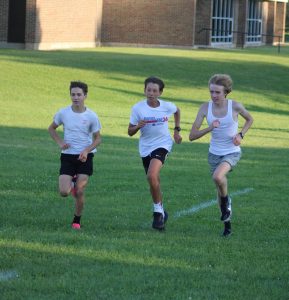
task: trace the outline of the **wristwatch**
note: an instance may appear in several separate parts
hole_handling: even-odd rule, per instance
[[[242,132],[239,132],[240,137],[241,137],[243,140],[244,136]]]
[[[175,130],[179,132],[181,131],[181,128],[178,126],[174,127],[174,131]]]

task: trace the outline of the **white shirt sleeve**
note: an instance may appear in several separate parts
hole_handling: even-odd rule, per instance
[[[177,112],[177,108],[175,104],[171,102],[166,102],[166,103],[168,106],[168,110],[170,114],[171,115]]]
[[[135,105],[132,109],[131,115],[130,118],[130,123],[133,125],[137,125],[139,121],[139,116],[136,110]]]
[[[100,131],[101,127],[101,124],[97,115],[95,114],[93,115],[95,115],[92,121],[91,130],[92,133],[96,133],[96,132]]]
[[[54,123],[58,125],[58,126],[63,124],[62,117],[61,118],[62,113],[61,115],[61,110],[57,112],[54,116]]]

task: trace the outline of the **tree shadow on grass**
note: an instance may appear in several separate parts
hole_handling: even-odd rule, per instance
[[[112,52],[105,52],[102,47],[91,51],[53,51],[49,52],[6,50],[0,50],[0,59],[22,63],[52,66],[94,71],[102,73],[104,77],[126,82],[126,78],[122,76],[136,77],[135,82],[142,84],[145,77],[152,75],[162,76],[169,86],[174,87],[206,88],[209,77],[215,73],[228,73],[232,76],[237,90],[245,92],[249,91],[255,93],[269,97],[273,92],[272,100],[279,103],[289,104],[288,98],[282,97],[275,97],[276,93],[282,95],[287,94],[286,81],[289,67],[276,64],[270,61],[266,62],[246,61],[230,59],[230,52],[211,50],[213,57],[205,57],[194,55],[192,57],[166,56],[159,51],[155,50],[157,54],[153,55],[149,53],[145,55],[145,49],[141,49],[139,54],[134,53],[130,54],[128,48],[127,53],[117,52],[117,49]],[[227,59],[219,58],[220,53],[222,54],[227,53]],[[192,54],[197,53],[192,50]],[[242,52],[244,56],[247,52]],[[258,106],[256,109],[263,108]]]
[[[289,116],[289,111],[265,107],[249,104],[247,104],[246,107],[250,112],[259,112],[276,115],[280,115]],[[179,103],[184,104],[191,104],[195,106],[200,107],[202,103],[203,103],[209,100],[199,100],[188,98],[184,99],[180,99],[171,97],[168,97],[164,95],[163,95],[159,98],[169,101],[173,102],[177,104]],[[98,88],[111,91],[113,92],[117,92],[119,94],[124,94],[136,99],[143,99],[145,98],[143,94],[126,90],[127,89],[122,89],[111,87],[98,86]]]

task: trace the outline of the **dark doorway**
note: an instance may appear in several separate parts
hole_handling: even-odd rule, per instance
[[[9,0],[9,9],[8,30],[8,42],[11,43],[24,43],[25,41],[25,34],[26,12],[26,0]]]

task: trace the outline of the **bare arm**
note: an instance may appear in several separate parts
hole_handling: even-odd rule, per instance
[[[178,127],[180,127],[180,118],[181,118],[180,114],[180,110],[178,107],[177,110],[174,114],[175,128]],[[180,144],[182,140],[182,138],[178,130],[175,129],[174,132],[174,139],[177,144]]]
[[[91,145],[90,145],[81,152],[78,159],[83,162],[85,162],[87,158],[87,155],[101,143],[101,138],[100,131],[96,131],[98,132],[93,133],[93,141]]]
[[[135,135],[139,130],[141,128],[145,126],[146,122],[143,120],[142,120],[136,125],[132,125],[134,124],[129,123],[128,130],[128,135],[131,136]]]
[[[245,120],[243,127],[240,132],[241,132],[241,134],[239,133],[233,138],[234,144],[238,146],[239,145],[241,144],[241,141],[244,136],[251,126],[253,122],[253,118],[250,113],[246,110],[242,104],[234,101],[233,106],[234,111],[236,114],[240,114]]]
[[[241,131],[243,135],[244,136],[249,129],[253,123],[253,118],[250,113],[246,110],[242,104],[238,103],[237,109],[238,107],[238,113],[245,119],[245,123]]]
[[[60,137],[56,131],[56,129],[60,126],[53,121],[48,128],[48,131],[53,140],[57,143],[62,150],[69,148],[70,145],[64,142]]]
[[[220,124],[218,120],[216,120],[208,127],[201,130],[200,129],[201,126],[206,115],[208,107],[208,104],[206,103],[204,104],[203,104],[199,110],[196,118],[192,126],[192,128],[189,135],[189,140],[192,141],[200,138],[206,134],[210,132],[215,128],[219,126],[219,124]]]

